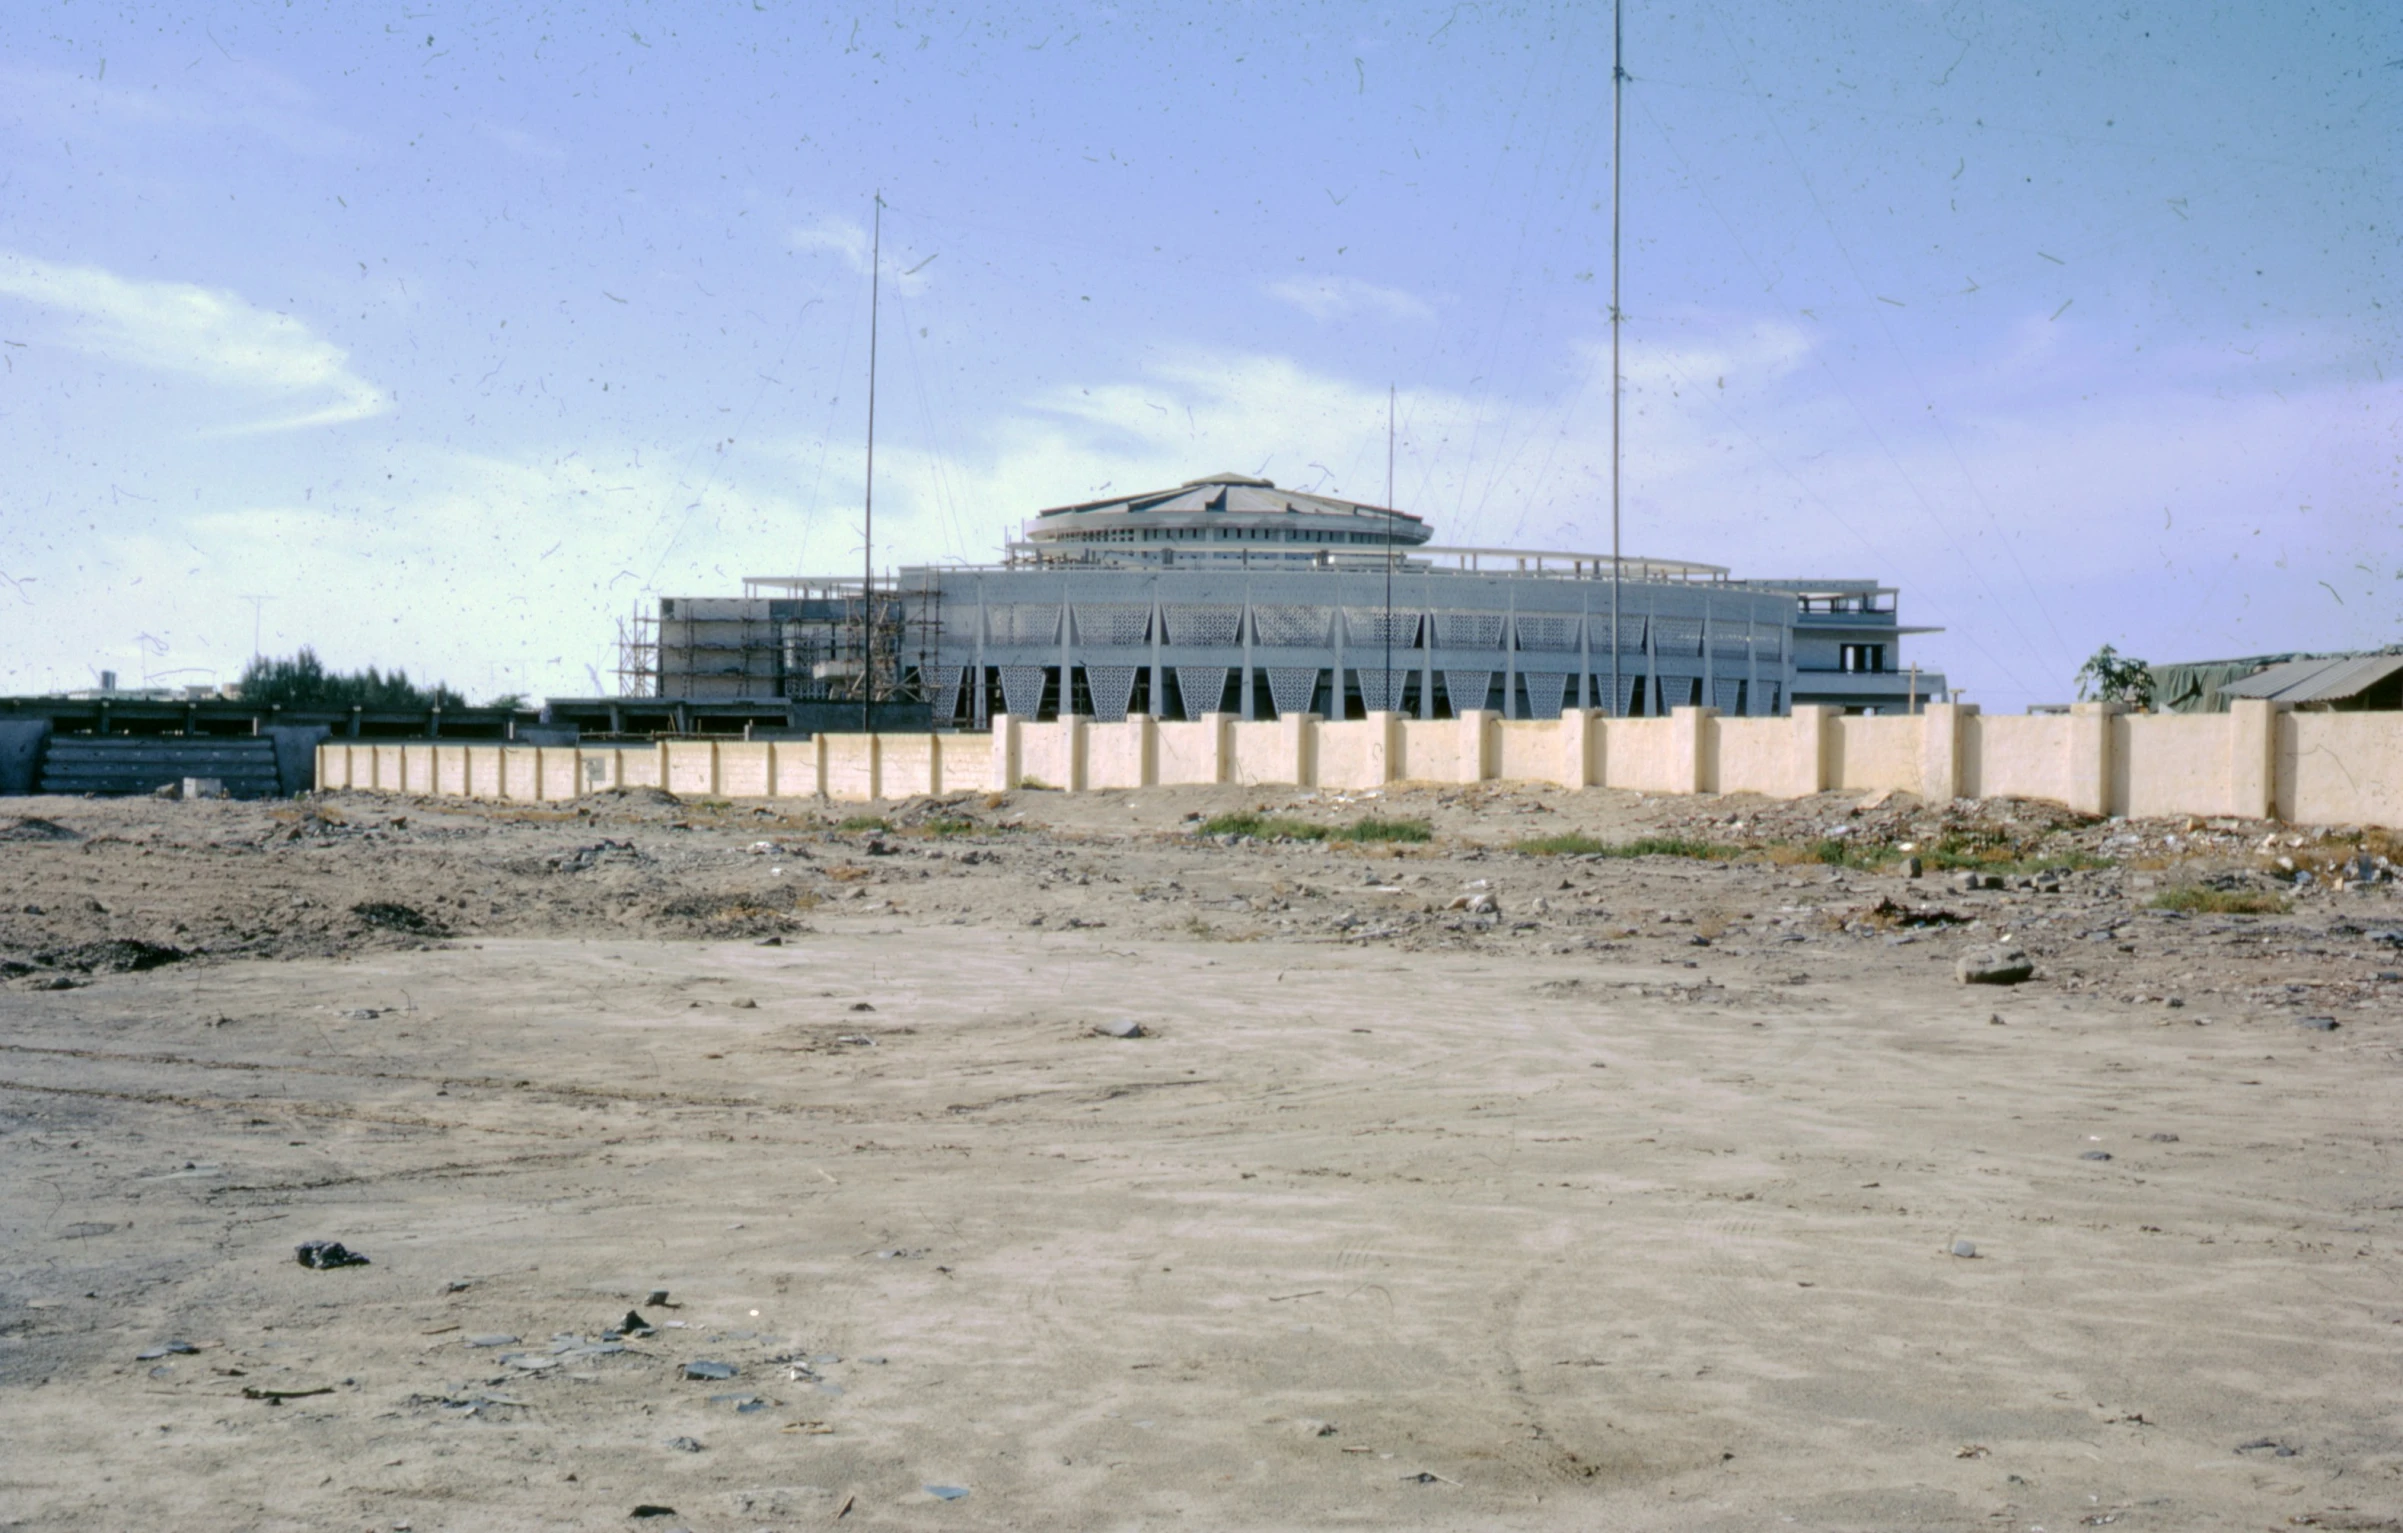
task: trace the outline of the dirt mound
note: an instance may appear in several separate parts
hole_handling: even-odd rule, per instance
[[[450,935],[448,929],[442,922],[408,905],[392,902],[377,901],[357,903],[351,907],[351,913],[371,928],[418,936],[441,937]]]
[[[46,819],[28,816],[19,818],[0,828],[0,842],[70,842],[83,839],[78,832]]]
[[[108,939],[35,955],[38,961],[49,967],[87,973],[119,973],[147,971],[185,960],[192,955],[179,948],[135,939]]]

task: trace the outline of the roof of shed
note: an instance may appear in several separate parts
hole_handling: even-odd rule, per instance
[[[2224,696],[2267,699],[2295,703],[2337,701],[2354,697],[2403,671],[2403,654],[2391,653],[2297,660],[2273,666],[2254,675],[2223,684],[2219,690]]]

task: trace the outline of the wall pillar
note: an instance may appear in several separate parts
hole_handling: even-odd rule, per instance
[[[1004,713],[994,715],[991,722],[990,741],[992,755],[990,787],[992,791],[1009,792],[1019,787],[1022,777],[1022,755],[1021,722],[1018,717]],[[821,791],[823,791],[823,772],[821,768]]]
[[[2276,763],[2276,724],[2279,705],[2267,699],[2232,699],[2230,705],[2231,751],[2228,812],[2242,818],[2275,818],[2277,802]]]
[[[1793,733],[1789,793],[1793,797],[1807,797],[1830,788],[1833,777],[1829,756],[1839,709],[1828,705],[1804,705],[1793,710],[1790,716]]]
[[[2074,703],[2070,711],[2071,759],[2069,777],[2068,808],[2081,813],[2100,816],[2110,813],[2111,759],[2114,717],[2121,711],[2120,704],[2104,702]]]
[[[1673,768],[1682,782],[1674,791],[1693,794],[1705,791],[1705,784],[1715,776],[1705,756],[1712,742],[1710,722],[1717,717],[1717,709],[1706,706],[1674,706],[1670,711]]]
[[[1158,719],[1151,714],[1137,715],[1138,727],[1137,745],[1138,755],[1137,781],[1144,787],[1156,787],[1159,783],[1158,744]]]
[[[1067,780],[1062,786],[1068,792],[1085,792],[1089,782],[1088,766],[1091,719],[1086,716],[1063,713],[1061,721],[1066,731]]]
[[[1962,751],[1966,717],[1977,712],[1976,704],[1922,704],[1920,755],[1920,797],[1943,804],[1962,796],[1966,779]]]
[[[1232,780],[1234,759],[1233,734],[1234,715],[1218,711],[1209,711],[1201,715],[1200,722],[1207,726],[1211,757],[1211,782],[1222,784]]]
[[[1593,714],[1582,705],[1562,712],[1559,727],[1559,752],[1555,779],[1563,788],[1578,789],[1587,786],[1591,780],[1591,754],[1595,730]]]
[[[1491,710],[1473,709],[1460,712],[1455,720],[1458,733],[1459,781],[1472,783],[1493,780],[1496,775],[1496,721],[1504,715]]]
[[[1370,712],[1369,719],[1375,726],[1373,746],[1375,780],[1381,784],[1390,784],[1399,780],[1407,765],[1403,734],[1403,715],[1396,710]]]
[[[1306,712],[1279,716],[1275,723],[1283,737],[1284,750],[1294,764],[1294,779],[1297,786],[1310,787],[1317,785],[1316,756],[1318,714]]]

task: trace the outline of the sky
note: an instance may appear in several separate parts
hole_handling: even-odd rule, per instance
[[[825,4],[144,4],[17,0],[0,29],[0,692],[232,681],[255,652],[402,669],[482,698],[612,693],[619,621],[663,595],[735,594],[744,575],[853,572],[861,564],[872,268],[878,272],[875,564],[989,561],[1039,508],[1231,470],[1382,504],[1393,398],[1394,498],[1449,544],[1595,550],[1610,546],[1611,17],[1606,5],[833,6]],[[1991,712],[2065,700],[2098,645],[2160,661],[2403,643],[2403,12],[2390,4],[1627,2],[1623,165],[1623,546],[1766,578],[1873,577],[1899,588],[1906,655]]]

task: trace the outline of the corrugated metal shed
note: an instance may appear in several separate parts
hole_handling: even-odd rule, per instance
[[[2291,661],[2221,686],[2220,693],[2229,697],[2260,698],[2298,704],[2350,701],[2403,672],[2403,654],[2388,654]]]

